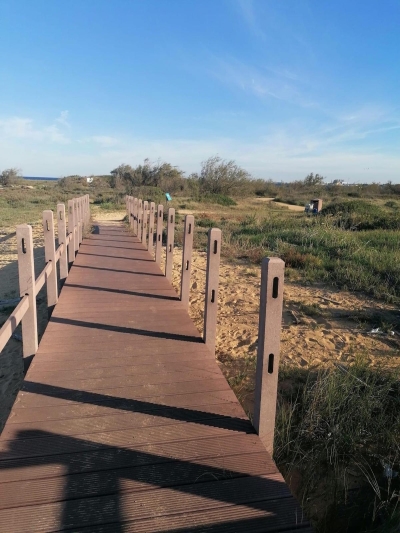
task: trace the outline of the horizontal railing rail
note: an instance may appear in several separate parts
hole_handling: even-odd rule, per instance
[[[277,392],[283,301],[284,263],[280,258],[264,258],[261,267],[261,280],[255,392],[255,402],[253,424],[268,451],[272,454],[274,437],[276,410]],[[127,219],[131,230],[154,257],[155,261],[160,264],[162,255],[164,224],[164,208],[161,204],[155,209],[155,203],[126,195],[126,205]],[[207,257],[204,308],[204,317],[203,340],[214,355],[216,350],[220,255],[222,240],[221,229],[211,228],[208,232]],[[180,299],[185,308],[188,309],[190,297],[190,283],[195,223],[193,215],[185,215],[184,225],[180,285]],[[168,208],[167,219],[164,274],[168,280],[172,280],[173,266],[175,223],[175,208]]]
[[[16,227],[20,301],[0,329],[0,354],[14,333],[15,329],[22,323],[22,341],[25,370],[38,348],[37,311],[36,297],[45,284],[47,288],[47,300],[49,315],[57,302],[61,284],[67,278],[69,269],[74,260],[84,233],[88,230],[90,223],[90,203],[89,194],[68,201],[68,210],[64,204],[58,204],[56,215],[58,234],[58,245],[55,249],[54,213],[50,210],[43,212],[43,224],[45,255],[46,265],[36,279],[34,273],[34,264],[32,226],[25,224]],[[59,264],[59,277],[57,271],[57,264]],[[68,219],[68,235],[67,232],[67,217]]]

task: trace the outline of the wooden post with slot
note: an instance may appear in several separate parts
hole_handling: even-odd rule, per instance
[[[137,198],[133,198],[133,231],[136,236],[138,233],[138,200]]]
[[[142,242],[145,248],[147,248],[147,240],[148,220],[148,201],[144,201],[143,204],[143,210],[142,231]]]
[[[75,258],[75,248],[76,250],[75,241],[76,236],[74,231],[75,225],[75,219],[74,200],[68,200],[68,233],[71,234],[71,237],[68,248],[68,261],[71,265]]]
[[[29,300],[29,307],[22,319],[22,339],[23,347],[24,369],[26,371],[33,357],[37,353],[38,345],[37,315],[34,261],[32,227],[28,225],[25,224],[16,226],[16,230],[18,261],[19,287],[21,297],[28,296]]]
[[[58,245],[64,245],[63,251],[61,252],[59,260],[60,270],[60,282],[62,283],[67,278],[68,274],[68,259],[67,255],[66,232],[65,205],[64,204],[57,204],[57,216],[58,238]]]
[[[78,250],[82,240],[82,226],[80,214],[80,199],[78,198],[76,198],[76,220],[78,228]]]
[[[283,302],[284,274],[284,262],[278,258],[264,258],[262,263],[260,301],[259,326],[257,356],[254,414],[254,426],[268,452],[272,455],[273,451],[276,409],[281,330]]]
[[[205,301],[204,320],[204,342],[209,348],[213,355],[215,355],[216,335],[217,320],[218,300],[219,276],[220,257],[222,236],[220,229],[215,228],[211,228],[208,233],[207,259],[206,276]]]
[[[193,244],[194,226],[194,215],[186,215],[185,218],[184,228],[182,260],[181,279],[181,287],[180,298],[186,309],[189,307],[190,287],[192,257]]]
[[[149,234],[148,249],[151,255],[153,255],[154,249],[154,227],[155,207],[155,203],[151,201],[150,205],[149,224]]]
[[[155,261],[157,264],[161,264],[162,248],[163,225],[163,205],[159,203],[157,210],[157,214],[156,237],[156,242]]]
[[[48,312],[49,318],[58,300],[57,264],[55,253],[55,237],[54,226],[53,211],[49,210],[43,211],[43,226],[44,234],[45,256],[46,264],[51,263],[52,267],[51,271],[48,275],[46,282],[47,288],[47,294]]]
[[[74,204],[74,219],[75,245],[75,253],[77,253],[79,249],[80,240],[79,222],[77,204],[77,200],[76,198],[73,200]]]
[[[137,238],[138,236],[140,243],[142,239],[142,218],[143,214],[142,201],[141,199],[138,199],[138,203],[137,226]]]
[[[132,231],[134,230],[134,199],[131,195],[129,198],[128,211],[128,215],[129,225]]]
[[[167,234],[166,253],[165,271],[165,275],[168,280],[172,280],[173,262],[174,242],[175,220],[175,208],[169,208],[168,211]]]

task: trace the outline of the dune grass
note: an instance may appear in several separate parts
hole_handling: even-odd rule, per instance
[[[283,368],[280,377],[281,383],[277,416],[274,456],[286,479],[297,478],[297,492],[308,515],[315,520],[319,532],[328,531],[399,531],[391,526],[399,517],[400,473],[400,385],[398,373],[368,366],[364,357],[359,357],[353,365],[346,368],[340,365],[311,374],[297,369]],[[324,503],[323,508],[316,506],[318,499]]]

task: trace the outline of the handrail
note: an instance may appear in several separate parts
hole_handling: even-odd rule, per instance
[[[21,300],[14,310],[3,325],[0,330],[0,353],[6,344],[21,321],[25,314],[29,308],[29,299],[26,294]]]
[[[48,262],[36,280],[35,284],[36,294],[37,295],[40,291],[44,285],[53,268],[53,266],[52,262]]]
[[[18,266],[20,291],[22,298],[11,314],[0,329],[0,353],[8,342],[17,326],[22,322],[22,334],[24,363],[37,352],[38,343],[36,297],[45,284],[47,285],[47,298],[50,314],[57,301],[59,290],[56,265],[60,263],[60,279],[61,283],[68,275],[68,262],[73,263],[77,251],[82,240],[83,231],[87,229],[90,222],[90,205],[89,194],[69,201],[68,208],[71,203],[73,207],[66,210],[64,204],[57,204],[57,219],[59,247],[55,251],[54,216],[53,211],[43,211],[43,226],[45,241],[45,254],[46,266],[35,280],[34,271],[33,238],[31,226],[24,224],[17,227]],[[66,213],[68,213],[68,235],[66,225]]]
[[[63,243],[61,244],[60,244],[55,253],[55,256],[56,262],[59,261],[60,257],[64,250],[64,243]]]

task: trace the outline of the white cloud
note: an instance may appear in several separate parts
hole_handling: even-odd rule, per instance
[[[33,120],[24,118],[12,117],[4,120],[0,120],[0,132],[2,132],[4,136],[15,138],[24,139],[28,139],[41,140],[42,136],[42,132],[34,129],[33,124]]]
[[[99,136],[93,136],[88,139],[88,141],[91,141],[100,145],[101,146],[105,147],[109,147],[117,145],[119,143],[118,139],[114,138],[114,137],[102,135],[97,135]]]
[[[16,117],[11,117],[6,119],[0,120],[0,138],[3,142],[7,139],[26,139],[41,143],[46,142],[62,144],[68,144],[70,141],[55,123],[48,126],[39,127],[35,127],[33,119]]]
[[[63,110],[65,111],[61,111],[60,116],[55,121],[69,128],[70,127],[70,123],[68,121],[69,111],[67,110]]]
[[[234,58],[230,57],[222,58],[213,55],[205,68],[208,74],[226,85],[239,89],[262,100],[272,99],[285,101],[306,108],[318,105],[310,96],[311,88],[307,82],[302,81],[301,77],[293,71],[286,69],[257,68],[251,65],[246,64]]]

